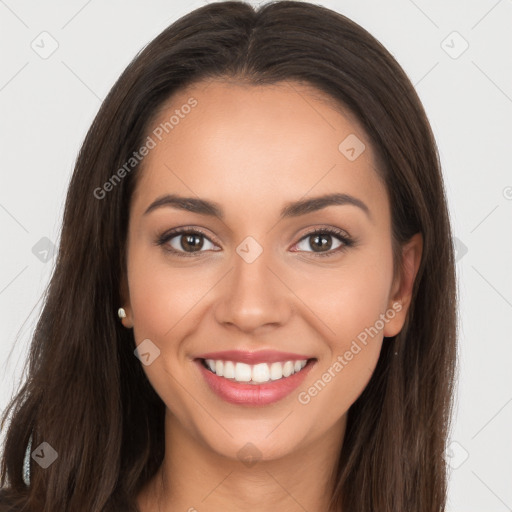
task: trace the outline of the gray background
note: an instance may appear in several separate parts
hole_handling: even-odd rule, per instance
[[[394,0],[334,1],[318,2],[348,16],[378,38],[399,61],[415,85],[429,117],[439,145],[457,250],[460,303],[460,376],[448,458],[451,468],[448,511],[456,512],[500,512],[512,509],[512,408],[510,320],[512,316],[512,175],[509,152],[512,129],[512,0],[458,1]],[[171,22],[206,2],[162,1],[30,1],[0,0],[0,43],[2,63],[0,67],[0,155],[0,218],[2,263],[0,267],[1,410],[20,380],[30,337],[41,306],[41,298],[55,263],[51,248],[58,243],[65,194],[78,149],[104,97],[133,56]]]

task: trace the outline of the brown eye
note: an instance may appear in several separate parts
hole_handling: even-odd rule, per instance
[[[314,249],[318,249],[321,251],[326,251],[330,250],[333,244],[333,239],[332,235],[326,234],[313,234],[315,235],[310,235],[305,239],[309,241],[309,246]]]
[[[168,252],[175,253],[180,256],[190,256],[204,252],[200,249],[212,250],[215,246],[204,233],[197,230],[185,229],[180,230],[174,230],[163,235],[157,240],[157,244],[163,246]]]
[[[354,242],[342,231],[334,228],[323,228],[307,233],[296,246],[302,251],[306,252],[310,252],[318,256],[329,256],[340,252],[353,245]],[[309,248],[313,250],[306,250]],[[301,244],[303,244],[301,249]]]
[[[222,249],[215,249],[215,244],[202,232],[196,229],[190,229],[180,228],[165,233],[156,240],[156,244],[164,247],[165,250],[178,256],[198,256],[207,251],[217,251]],[[299,252],[309,252],[316,256],[329,256],[334,255],[354,245],[354,242],[344,231],[333,228],[325,228],[312,231],[303,236],[297,245]],[[300,248],[301,243],[305,246]]]
[[[178,243],[179,248],[175,246],[169,241],[170,245],[174,247],[173,248],[178,250],[181,249],[185,250],[187,252],[193,252],[197,249],[201,249],[204,244],[204,239],[203,235],[199,234],[191,233],[181,234],[177,236],[172,239],[177,238],[179,242]]]

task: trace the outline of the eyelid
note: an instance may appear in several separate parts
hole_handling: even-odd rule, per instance
[[[351,240],[351,237],[345,230],[331,226],[321,226],[319,227],[317,226],[310,229],[303,234],[299,240],[300,241],[309,236],[313,234],[320,233],[326,233],[331,234],[343,239]]]

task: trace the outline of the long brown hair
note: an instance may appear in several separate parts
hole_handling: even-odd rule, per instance
[[[331,502],[332,511],[385,512],[436,512],[444,510],[447,490],[445,446],[450,424],[456,357],[456,280],[450,224],[436,143],[422,105],[408,77],[387,50],[362,27],[332,10],[305,2],[279,1],[255,9],[248,4],[230,1],[209,4],[191,12],[168,27],[135,57],[106,97],[82,145],[67,195],[58,257],[30,348],[28,376],[3,414],[2,427],[11,414],[1,461],[1,484],[5,498],[22,511],[137,511],[135,498],[143,485],[155,474],[164,457],[164,404],[153,389],[134,354],[133,331],[123,328],[117,318],[124,265],[129,206],[139,165],[113,185],[104,199],[95,194],[144,142],[153,115],[175,91],[207,78],[228,78],[259,85],[291,80],[312,85],[333,99],[333,103],[353,113],[363,126],[381,163],[377,170],[386,184],[392,211],[392,232],[396,272],[401,271],[398,249],[418,231],[423,234],[423,253],[405,326],[397,336],[385,340],[376,369],[367,387],[349,410],[347,428],[335,479],[337,483]],[[58,453],[57,461],[44,470],[32,461],[30,487],[22,479],[24,455],[32,433],[32,449],[47,441]]]

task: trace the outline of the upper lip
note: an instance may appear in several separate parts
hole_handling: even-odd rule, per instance
[[[222,351],[206,353],[199,355],[196,359],[226,360],[244,363],[252,365],[260,363],[271,362],[295,361],[300,360],[308,360],[313,358],[311,356],[300,354],[270,350],[252,351],[228,350],[226,351]]]

